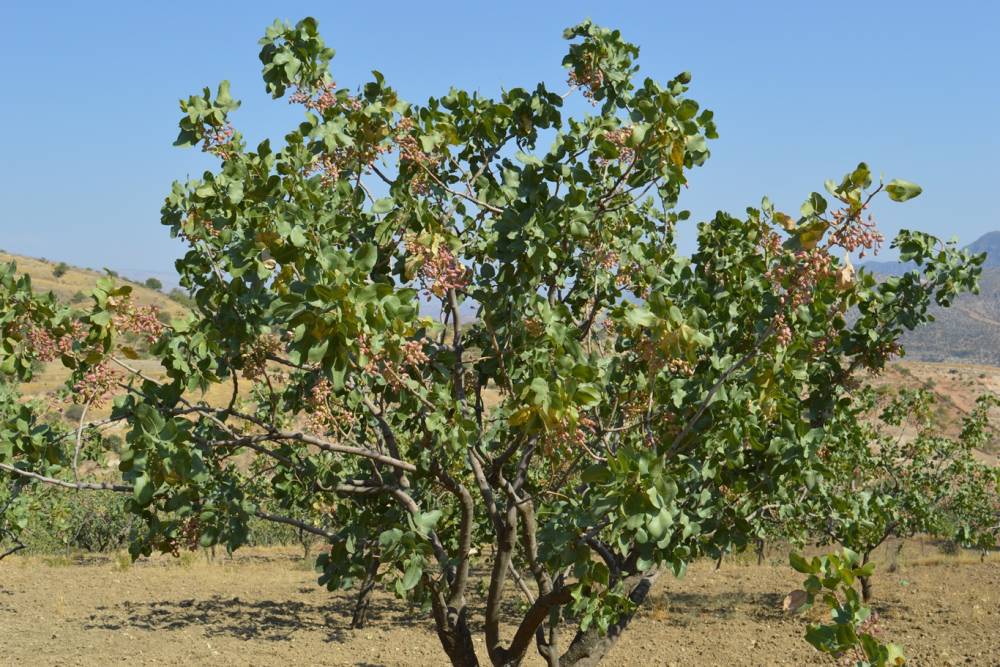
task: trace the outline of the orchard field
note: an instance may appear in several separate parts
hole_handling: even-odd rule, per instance
[[[94,665],[161,665],[196,664],[265,666],[279,664],[406,667],[440,664],[439,648],[430,622],[390,594],[377,595],[368,628],[350,629],[353,596],[317,590],[310,562],[303,562],[301,550],[273,548],[240,551],[231,559],[187,553],[181,560],[160,557],[129,566],[127,557],[95,556],[79,558],[23,557],[6,564],[0,587],[0,612],[5,616],[0,648],[5,664]],[[753,558],[694,565],[683,581],[661,580],[627,634],[605,660],[612,667],[686,665],[749,667],[835,665],[801,640],[807,619],[783,612],[782,597],[800,584],[781,553],[773,552],[760,567]],[[885,578],[876,607],[882,615],[883,632],[905,646],[911,665],[1000,665],[1000,559],[994,554],[981,563],[977,554],[944,554],[938,546],[920,539],[910,542],[896,558],[897,570]],[[897,547],[892,543],[879,558],[891,559]],[[527,665],[545,664],[534,658]]]

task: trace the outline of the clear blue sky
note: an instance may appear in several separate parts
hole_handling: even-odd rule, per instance
[[[716,113],[720,134],[708,165],[695,174],[683,204],[701,220],[720,208],[738,213],[767,194],[781,207],[795,210],[805,195],[865,159],[877,172],[921,183],[925,195],[904,206],[886,202],[875,211],[887,236],[904,225],[969,242],[1000,225],[1000,3],[914,0],[907,2],[548,2],[465,2],[63,2],[6,3],[5,61],[0,112],[4,151],[0,167],[0,248],[92,267],[110,266],[131,276],[169,275],[181,246],[159,224],[159,208],[172,180],[198,174],[211,163],[199,151],[174,149],[179,98],[228,78],[243,105],[233,119],[251,141],[282,136],[300,112],[266,97],[259,75],[256,41],[273,18],[317,17],[327,42],[338,51],[332,67],[339,85],[353,88],[377,68],[412,102],[445,93],[450,85],[488,92],[543,80],[558,90],[564,85],[562,29],[586,17],[619,29],[641,48],[641,73],[664,80],[685,69],[695,74],[691,95]]]

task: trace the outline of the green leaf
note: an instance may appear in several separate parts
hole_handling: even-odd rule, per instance
[[[135,502],[141,507],[147,506],[152,500],[154,492],[154,488],[151,481],[147,475],[142,475],[135,480],[133,491]]]
[[[375,201],[372,207],[373,214],[383,214],[392,211],[395,205],[394,199],[390,197],[386,198],[382,198]]]
[[[407,591],[413,589],[419,581],[423,573],[423,561],[418,558],[413,558],[408,564],[401,582],[402,591]]]
[[[298,247],[302,247],[306,245],[307,239],[303,231],[299,226],[296,226],[291,229],[289,239],[293,246]]]
[[[673,518],[669,510],[663,507],[657,515],[652,518],[646,526],[647,531],[653,540],[659,541],[665,536],[668,529],[673,523]]]
[[[367,273],[373,268],[377,260],[378,254],[377,248],[374,244],[368,243],[361,246],[355,256],[354,261],[360,270]]]
[[[809,561],[796,552],[791,552],[789,555],[789,561],[792,568],[801,573],[806,574],[813,574],[817,571]]]
[[[651,326],[656,323],[657,319],[653,313],[647,309],[642,307],[637,306],[627,310],[625,317],[626,321],[633,327],[646,327]]]
[[[106,327],[112,322],[112,314],[108,311],[99,311],[99,312],[92,314],[89,319],[92,324],[101,327]]]
[[[912,199],[918,196],[922,193],[922,188],[917,184],[907,181],[899,179],[895,179],[886,185],[886,190],[889,196],[893,201],[902,202]]]
[[[586,483],[591,484],[599,484],[607,482],[612,479],[612,474],[606,465],[593,464],[586,468],[581,475],[581,480]]]
[[[413,517],[414,526],[424,535],[428,535],[433,530],[443,513],[441,510],[434,510],[421,513]]]
[[[601,394],[599,388],[595,385],[591,383],[586,383],[578,386],[574,398],[580,406],[588,408],[595,406],[601,402]]]

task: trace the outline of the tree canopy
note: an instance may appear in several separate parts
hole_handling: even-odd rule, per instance
[[[552,665],[594,665],[619,636],[660,571],[681,575],[691,559],[741,550],[758,534],[760,516],[797,503],[824,472],[823,448],[852,419],[858,373],[878,370],[900,350],[901,334],[929,320],[928,309],[975,287],[982,260],[920,232],[902,231],[892,245],[921,269],[883,282],[850,266],[850,253],[877,251],[883,240],[870,214],[878,196],[904,202],[921,192],[908,181],[877,182],[864,162],[807,199],[795,216],[766,201],[738,216],[722,212],[697,225],[697,249],[688,257],[678,251],[674,232],[691,217],[676,207],[690,170],[705,163],[716,132],[713,114],[689,96],[690,73],[664,81],[638,77],[638,48],[615,31],[586,22],[566,30],[568,89],[513,88],[493,97],[456,88],[420,104],[404,102],[379,72],[354,90],[336,85],[329,67],[333,55],[309,17],[293,25],[275,22],[260,41],[267,93],[302,107],[303,121],[276,140],[250,147],[230,119],[239,106],[227,81],[182,101],[178,146],[198,146],[220,164],[193,181],[173,183],[161,220],[188,249],[177,263],[181,286],[194,296],[190,316],[165,325],[131,301],[129,287],[102,280],[82,321],[8,268],[0,277],[0,369],[11,383],[30,379],[35,362],[59,360],[74,372],[69,384],[76,402],[94,407],[114,396],[110,417],[61,432],[13,396],[1,403],[0,473],[13,480],[125,492],[143,524],[131,544],[134,556],[216,543],[234,549],[245,542],[251,517],[297,525],[330,542],[318,561],[321,585],[349,588],[370,575],[431,611],[443,648],[454,665],[477,665],[470,620],[480,607],[487,658],[495,665],[518,665],[532,646]],[[83,479],[78,474],[80,434],[119,424],[127,428],[119,479]],[[165,376],[158,380],[136,369],[121,334],[146,336]],[[524,597],[524,611],[511,637],[501,631],[503,603],[511,595]],[[569,115],[564,105],[569,95],[583,95],[592,113]],[[217,405],[204,397],[216,385],[230,397]],[[488,572],[483,590],[473,584],[479,566]]]

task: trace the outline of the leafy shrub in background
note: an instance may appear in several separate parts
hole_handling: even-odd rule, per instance
[[[945,538],[967,547],[986,549],[994,547],[1000,532],[1000,471],[977,460],[974,451],[986,443],[989,426],[987,411],[1000,403],[996,396],[982,396],[965,419],[958,438],[950,438],[940,434],[933,424],[934,394],[924,390],[904,390],[883,405],[874,423],[860,416],[876,411],[874,393],[862,394],[858,402],[859,418],[830,440],[818,454],[825,466],[815,489],[797,508],[800,534],[815,535],[823,542],[834,542],[860,554],[861,565],[867,565],[874,550],[890,538],[909,538],[920,533]],[[864,602],[871,600],[873,586],[867,573],[859,577]]]

